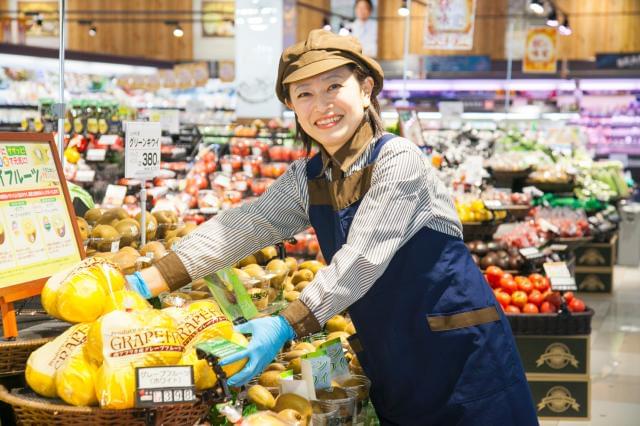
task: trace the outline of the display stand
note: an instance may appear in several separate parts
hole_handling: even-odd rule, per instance
[[[0,306],[2,313],[4,339],[15,339],[18,335],[16,316],[13,303],[39,294],[46,280],[52,275],[67,266],[72,266],[84,258],[84,250],[77,223],[55,143],[52,134],[0,133],[0,156],[3,162],[0,178],[0,223],[2,227],[0,247]]]

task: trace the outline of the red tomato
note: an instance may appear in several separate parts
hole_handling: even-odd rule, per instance
[[[547,295],[545,299],[547,301],[554,305],[557,308],[561,305],[562,299],[559,293],[560,292],[552,292]]]
[[[572,300],[573,300],[575,296],[574,296],[573,292],[570,291],[565,293],[564,294],[563,296],[568,305],[569,304],[570,304]]]
[[[486,273],[487,279],[492,288],[496,288],[500,286],[500,280],[504,274],[503,270],[500,268],[496,266],[490,266],[486,269]]]
[[[519,314],[521,313],[520,309],[516,306],[512,305],[508,305],[505,309],[505,313],[510,314]]]
[[[537,306],[540,306],[544,300],[544,296],[539,291],[534,289],[535,290],[532,290],[528,297],[528,302],[533,304]]]
[[[518,290],[517,284],[516,284],[514,280],[510,279],[504,279],[504,276],[500,281],[500,286],[502,290],[509,294],[511,294]]]
[[[317,254],[320,250],[320,248],[319,243],[317,239],[313,238],[308,241],[307,248],[307,254],[312,257],[317,255]]]
[[[520,276],[515,277],[515,282],[517,283],[518,287],[519,290],[523,291],[528,294],[529,293],[533,290],[533,285],[528,279],[528,278]]]
[[[522,311],[523,313],[528,314],[535,314],[539,313],[539,309],[538,308],[535,304],[531,303],[526,303]]]
[[[530,280],[533,284],[535,289],[539,290],[542,294],[543,293],[550,289],[550,287],[549,280],[545,277],[541,277],[543,278],[542,280],[534,281]]]
[[[522,308],[527,304],[528,298],[527,294],[523,291],[515,291],[511,296],[511,303],[516,306],[520,308]]]
[[[545,277],[542,275],[538,273],[534,273],[529,275],[528,279],[535,285],[536,282],[543,281],[545,280]]]
[[[569,304],[568,305],[569,310],[572,312],[582,312],[586,309],[585,304],[583,301],[577,298],[573,298]]]
[[[205,161],[205,165],[206,173],[209,174],[215,172],[217,166],[215,162],[209,161]]]
[[[511,302],[511,296],[505,292],[501,291],[496,296],[497,299],[503,308],[508,306]]]
[[[555,305],[547,301],[544,301],[540,306],[540,312],[543,313],[556,313],[557,309]]]

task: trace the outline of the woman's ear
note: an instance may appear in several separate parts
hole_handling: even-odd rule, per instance
[[[290,109],[293,111],[294,110],[290,100],[289,99],[285,99],[285,105]]]
[[[374,85],[374,81],[372,77],[366,77],[364,81],[361,83],[363,107],[368,108],[371,103],[371,98],[373,90]]]

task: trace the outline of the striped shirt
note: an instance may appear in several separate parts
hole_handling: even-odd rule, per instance
[[[449,193],[422,152],[410,141],[399,137],[388,141],[380,151],[373,170],[370,189],[363,198],[351,225],[346,243],[335,254],[330,265],[320,270],[310,284],[303,290],[300,299],[309,309],[321,325],[333,316],[343,311],[365,294],[383,273],[395,254],[417,232],[424,226],[462,239],[462,228]],[[241,207],[223,212],[200,226],[177,244],[174,250],[184,265],[191,278],[196,279],[208,275],[229,265],[264,247],[287,239],[311,226],[309,218],[309,202],[306,171],[306,159],[294,161],[285,173],[258,199]],[[374,146],[373,140],[360,157],[350,166],[344,175],[350,175],[366,166]],[[331,170],[327,169],[324,176],[331,179]]]

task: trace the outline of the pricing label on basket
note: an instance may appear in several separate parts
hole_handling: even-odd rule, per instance
[[[560,232],[559,228],[555,225],[548,221],[544,219],[540,219],[539,218],[538,223],[540,227],[543,231],[547,231],[551,232],[555,234],[559,234]]]
[[[577,291],[577,288],[575,280],[568,268],[566,262],[548,262],[543,265],[546,274],[550,281],[552,290],[555,291]]]
[[[193,371],[193,366],[163,366],[161,367],[140,367],[136,368],[136,396],[135,403],[137,407],[149,407],[158,405],[189,402],[196,401]]]
[[[502,210],[505,208],[499,200],[484,200],[484,204],[487,210]]]
[[[160,154],[161,142],[160,144],[161,130],[160,123],[150,122],[125,122],[125,130],[126,134],[125,143],[125,177],[129,178],[147,180],[152,179],[160,169]]]

